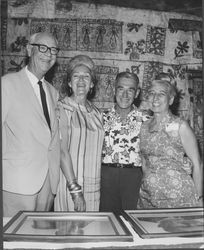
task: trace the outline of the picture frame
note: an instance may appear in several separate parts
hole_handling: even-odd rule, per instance
[[[123,213],[124,218],[129,221],[129,222],[138,235],[142,238],[150,238],[173,237],[198,237],[204,235],[204,209],[201,207],[197,208],[189,208],[167,209],[159,209],[137,210],[125,210]]]
[[[81,242],[128,242],[133,241],[133,236],[120,217],[111,212],[102,213],[94,212],[38,212],[20,211],[3,227],[3,241],[22,241],[45,242],[56,242],[70,243]]]

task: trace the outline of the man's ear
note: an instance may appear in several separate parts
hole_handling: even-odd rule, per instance
[[[31,56],[32,46],[33,45],[27,44],[26,47],[28,56],[30,57]]]
[[[135,95],[135,98],[137,98],[140,92],[140,88],[138,86],[138,90],[137,88]]]

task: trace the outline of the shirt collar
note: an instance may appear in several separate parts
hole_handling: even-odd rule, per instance
[[[29,79],[32,84],[37,83],[39,80],[31,71],[29,71],[27,66],[26,65],[25,70],[27,75]],[[41,80],[43,83],[44,81],[44,76]]]
[[[129,112],[127,116],[129,116],[138,109],[137,108],[134,104],[132,104],[132,108],[130,112]],[[118,112],[116,111],[115,106],[114,104],[111,110],[111,112],[115,114],[116,116],[120,116]]]

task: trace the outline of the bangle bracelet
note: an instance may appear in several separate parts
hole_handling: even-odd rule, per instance
[[[79,190],[71,191],[70,190],[71,195],[73,193],[78,193],[83,191],[80,189]]]
[[[81,187],[77,182],[73,182],[69,184],[68,183],[68,187],[69,191],[76,191],[81,190]]]

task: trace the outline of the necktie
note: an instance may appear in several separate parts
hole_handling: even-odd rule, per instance
[[[45,92],[43,88],[42,83],[40,80],[38,83],[40,89],[40,93],[42,105],[44,114],[49,127],[51,130],[50,125],[50,119],[47,105],[46,96]]]

